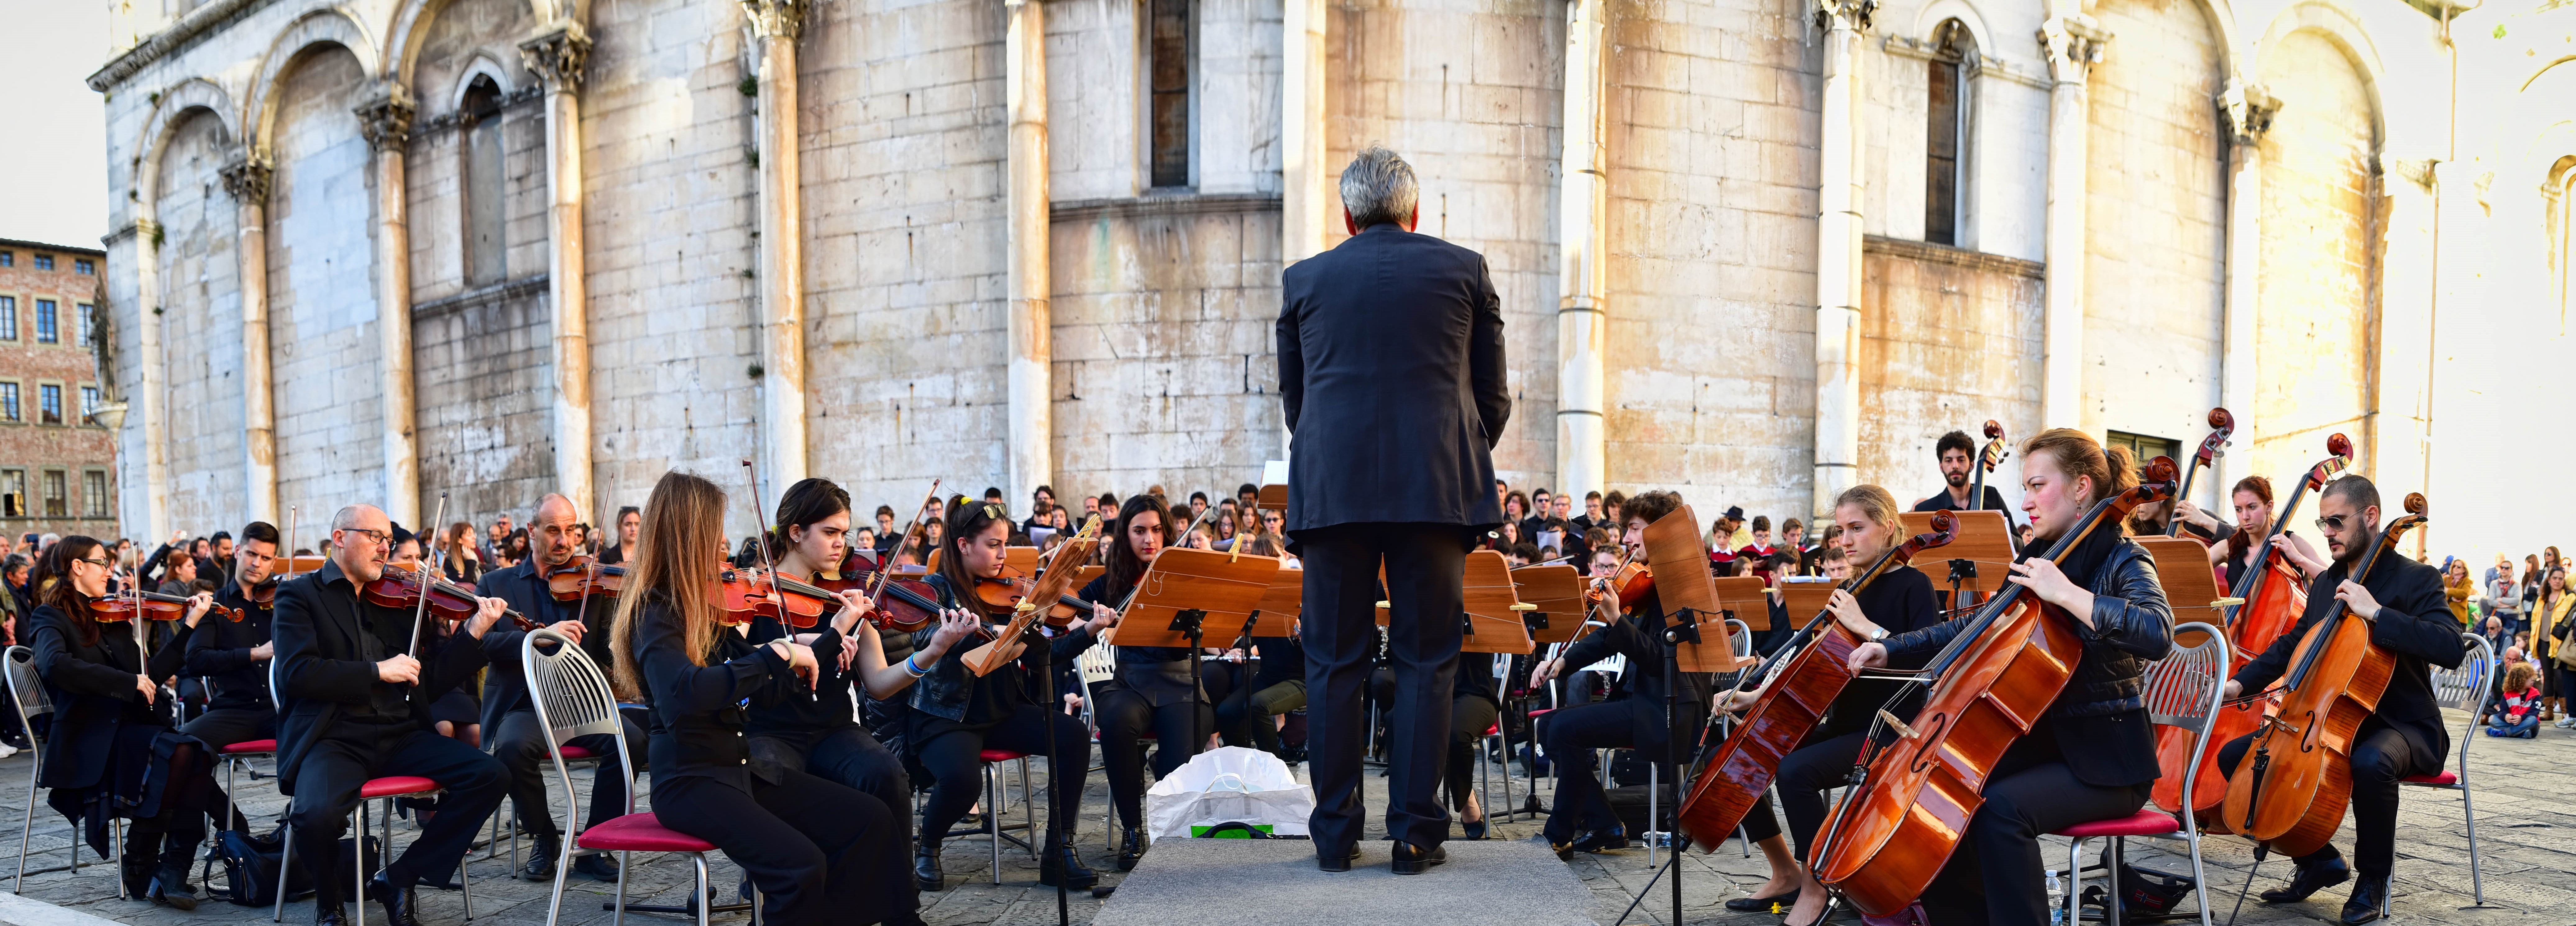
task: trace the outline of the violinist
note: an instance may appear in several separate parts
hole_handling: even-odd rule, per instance
[[[232,559],[233,573],[214,599],[216,604],[242,612],[241,621],[218,620],[201,624],[190,638],[185,649],[185,673],[211,680],[210,706],[180,729],[216,750],[236,743],[277,738],[277,713],[268,686],[268,664],[274,653],[271,633],[274,584],[270,582],[279,536],[276,527],[256,520],[243,528]]]
[[[172,645],[144,658],[136,635],[124,620],[103,621],[90,605],[109,596],[109,549],[91,537],[73,535],[56,542],[38,561],[33,582],[41,597],[30,619],[36,667],[58,709],[38,782],[51,790],[47,803],[65,815],[103,857],[111,844],[106,825],[111,816],[132,819],[121,859],[123,881],[132,897],[191,911],[199,901],[185,880],[209,811],[224,804],[204,745],[172,729],[161,684],[180,669],[185,642],[214,603],[209,593],[189,597]],[[140,778],[122,772],[137,766],[148,770]]]
[[[909,840],[912,820],[912,785],[900,758],[855,722],[859,685],[871,700],[891,699],[936,665],[957,642],[975,632],[979,625],[962,609],[949,609],[923,649],[912,650],[910,633],[896,636],[901,655],[890,654],[875,624],[860,620],[868,600],[864,591],[852,589],[826,632],[792,633],[795,642],[813,647],[820,669],[814,687],[788,697],[751,706],[744,731],[752,760],[803,772],[875,797],[890,811],[893,839]],[[809,478],[792,485],[780,499],[772,543],[779,575],[801,581],[816,580],[826,565],[842,563],[848,552],[849,496],[827,479]],[[884,858],[893,871],[886,883],[903,886],[893,904],[902,912],[917,909],[918,885],[903,866],[910,853],[898,850]],[[791,636],[791,630],[765,614],[751,622],[747,639],[756,645]]]
[[[361,587],[385,578],[394,527],[382,511],[364,504],[346,506],[333,516],[329,560],[321,569],[282,584],[275,597],[275,675],[281,701],[278,768],[281,791],[290,795],[293,854],[313,879],[317,925],[346,923],[341,906],[351,873],[340,871],[338,845],[366,780],[392,775],[427,777],[446,790],[439,809],[404,853],[374,875],[366,894],[384,904],[385,922],[397,926],[418,924],[415,885],[424,877],[454,872],[476,833],[506,793],[501,762],[460,741],[437,735],[431,728],[430,705],[487,664],[481,640],[506,611],[501,598],[478,598],[475,613],[450,642],[411,655],[419,613],[365,598]]]
[[[1142,813],[1144,741],[1149,736],[1156,742],[1155,776],[1167,777],[1202,750],[1207,735],[1218,731],[1215,704],[1204,688],[1194,687],[1187,647],[1117,646],[1115,676],[1093,693],[1104,766],[1121,829],[1117,865],[1121,871],[1132,870],[1145,850]],[[1155,556],[1172,540],[1171,514],[1154,495],[1140,493],[1124,501],[1112,525],[1105,572],[1082,589],[1078,597],[1105,611],[1123,606]]]
[[[561,848],[560,826],[550,810],[546,774],[552,767],[550,736],[527,690],[522,654],[527,633],[514,627],[503,627],[483,636],[483,651],[490,664],[480,722],[492,741],[492,754],[505,767],[511,803],[522,828],[531,835],[534,847],[515,876],[528,881],[553,881]],[[612,663],[605,627],[612,616],[602,602],[556,600],[547,581],[552,570],[575,566],[577,510],[568,498],[551,492],[540,499],[525,529],[532,545],[531,555],[508,567],[485,574],[476,588],[507,603],[511,609],[576,641],[598,666]],[[586,825],[595,825],[624,814],[628,802],[612,734],[598,733],[568,740],[565,745],[589,750],[601,760],[595,768]],[[586,854],[575,860],[571,871],[604,881],[617,880],[616,863],[605,854]],[[644,737],[632,719],[622,719],[630,742]]]
[[[1049,663],[1073,658],[1119,618],[1117,612],[1095,604],[1093,616],[1050,642],[1033,633],[997,644],[1015,662],[978,677],[958,659],[944,659],[929,668],[925,679],[911,688],[912,723],[905,740],[934,783],[920,819],[915,854],[916,877],[925,887],[939,882],[938,853],[941,840],[980,795],[981,751],[991,748],[1047,757],[1051,787],[1046,836],[1040,854],[1040,884],[1086,890],[1097,883],[1097,873],[1083,864],[1073,839],[1091,754],[1088,730],[1079,720],[1049,707],[1054,700]],[[1007,565],[1004,552],[1011,525],[1001,504],[961,499],[949,506],[937,571],[925,581],[937,594],[941,609],[964,608],[987,625],[1008,622],[1012,609],[988,604],[976,593],[977,584],[999,578]],[[913,634],[916,649],[929,649],[935,632],[927,627]]]
[[[1982,789],[1984,801],[1955,852],[1920,900],[1934,925],[1994,922],[2022,926],[2049,922],[2038,835],[2079,823],[2122,817],[2144,805],[2159,771],[2153,728],[2141,694],[2145,664],[2169,652],[2172,617],[2146,550],[2106,524],[2088,533],[2061,566],[2036,553],[2012,565],[2009,580],[2071,617],[2084,648],[2070,679],[2033,729],[2009,748]],[[2136,485],[2126,448],[2105,449],[2082,431],[2052,428],[2022,445],[2023,507],[2035,529],[2036,550],[2046,550],[2072,529],[2095,503]],[[1852,668],[1880,668],[1923,660],[1950,643],[1975,620],[1972,616],[1862,644],[1851,655]]]
[[[1828,814],[1823,792],[1845,783],[1877,711],[1904,688],[1888,681],[1863,678],[1847,683],[1807,742],[1783,758],[1773,780],[1797,851],[1794,857],[1765,796],[1742,821],[1747,836],[1761,847],[1770,866],[1770,879],[1743,898],[1728,900],[1726,908],[1743,913],[1786,906],[1788,926],[1812,926],[1822,920],[1828,901],[1826,890],[1798,860],[1811,857],[1813,839]],[[1909,565],[1891,564],[1856,595],[1837,589],[1828,601],[1838,623],[1861,641],[1878,641],[1941,623],[1941,612],[1931,579]],[[1898,501],[1884,488],[1865,483],[1842,492],[1835,504],[1840,563],[1872,563],[1903,539]],[[1727,710],[1750,709],[1764,689],[1728,692]],[[1922,704],[1918,692],[1893,712],[1910,722]],[[1897,669],[1920,669],[1929,653],[1894,661]],[[1800,622],[1812,615],[1789,615]]]
[[[762,920],[781,926],[920,922],[901,899],[900,869],[889,862],[901,848],[888,807],[873,797],[794,769],[754,761],[743,736],[743,703],[770,704],[808,694],[820,670],[815,649],[784,638],[756,646],[723,622],[712,588],[723,538],[724,492],[704,478],[672,471],[659,480],[644,507],[636,559],[614,609],[615,687],[643,693],[652,706],[652,811],[661,825],[712,843],[744,871],[763,896]],[[827,646],[837,646],[837,635],[826,631]]]
[[[1561,708],[1541,717],[1536,731],[1546,753],[1558,764],[1559,784],[1543,834],[1560,859],[1570,860],[1575,852],[1599,852],[1626,847],[1629,841],[1606,799],[1594,767],[1594,749],[1627,747],[1649,762],[1663,762],[1671,748],[1672,729],[1700,730],[1712,699],[1713,673],[1680,673],[1677,717],[1667,727],[1664,672],[1666,617],[1658,595],[1649,592],[1635,602],[1629,614],[1565,647],[1557,658],[1538,663],[1529,683],[1534,691],[1571,667],[1589,666],[1613,655],[1625,655],[1631,667],[1628,698]],[[1682,499],[1670,491],[1651,491],[1626,500],[1622,510],[1625,543],[1635,561],[1642,561],[1645,528],[1681,507]]]
[[[2456,668],[2464,656],[2457,623],[2449,612],[2438,569],[2401,556],[2381,556],[2369,574],[2355,582],[2348,573],[2376,543],[2381,514],[2378,489],[2362,476],[2346,475],[2327,485],[2319,495],[2317,524],[2333,561],[2315,575],[2301,621],[2232,676],[2223,693],[2230,699],[2261,690],[2285,674],[2308,631],[2341,601],[2370,625],[2370,644],[2393,655],[2395,666],[2374,713],[2362,722],[2350,745],[2351,803],[2355,834],[2354,862],[2361,876],[2340,912],[2341,922],[2353,925],[2377,919],[2389,887],[2401,778],[2438,772],[2451,743],[2430,684],[2430,667]],[[2292,903],[2351,878],[2352,872],[2332,844],[2294,860],[2296,870],[2288,886],[2260,893],[2266,903]],[[2232,775],[2251,747],[2253,734],[2220,747],[2218,766]]]

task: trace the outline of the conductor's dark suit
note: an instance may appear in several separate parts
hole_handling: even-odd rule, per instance
[[[1392,838],[1426,848],[1439,845],[1448,830],[1448,815],[1434,797],[1449,739],[1450,700],[1461,637],[1463,560],[1474,536],[1501,523],[1490,453],[1509,415],[1499,301],[1480,253],[1382,223],[1284,271],[1282,315],[1277,325],[1280,392],[1296,455],[1284,527],[1303,562],[1311,756],[1318,802],[1309,825],[1320,856],[1352,847],[1363,830],[1358,794],[1364,719],[1361,706],[1373,643],[1378,571],[1383,560],[1391,612],[1389,658],[1396,675],[1387,828]]]

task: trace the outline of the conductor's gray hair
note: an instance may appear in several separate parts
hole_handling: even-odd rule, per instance
[[[1412,167],[1394,152],[1382,146],[1372,145],[1360,151],[1339,178],[1340,194],[1354,227],[1363,230],[1378,224],[1404,224],[1414,216],[1418,199],[1418,185]]]

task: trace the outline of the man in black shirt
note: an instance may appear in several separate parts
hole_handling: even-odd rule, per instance
[[[1958,511],[1970,510],[1971,484],[1978,451],[1970,436],[1961,431],[1952,431],[1941,437],[1936,446],[1938,462],[1947,491],[1937,492],[1916,504],[1912,510],[1917,512]],[[1985,486],[1984,504],[1972,507],[1982,510],[2005,511],[2008,519],[2012,517],[2011,510],[1997,488],[1991,483]]]
[[[231,744],[277,738],[277,712],[268,687],[268,664],[275,650],[271,639],[272,608],[253,600],[249,591],[269,579],[279,536],[275,526],[254,521],[243,529],[239,545],[230,558],[235,565],[228,582],[216,595],[216,604],[244,613],[242,621],[204,620],[188,641],[184,672],[209,679],[212,687],[208,709],[180,729],[218,751]]]

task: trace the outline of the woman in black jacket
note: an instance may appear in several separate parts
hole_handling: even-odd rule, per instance
[[[1052,660],[1069,660],[1093,643],[1095,633],[1116,623],[1118,612],[1096,605],[1093,617],[1050,641],[1034,634],[998,643],[1012,662],[979,677],[965,667],[963,658],[942,659],[912,689],[911,728],[905,742],[934,781],[916,839],[915,876],[923,889],[937,889],[942,880],[937,855],[942,839],[980,795],[981,752],[990,749],[1048,756],[1051,791],[1046,842],[1040,853],[1040,884],[1087,890],[1097,882],[1097,873],[1083,864],[1072,841],[1090,758],[1090,737],[1082,722],[1048,706],[1054,703],[1049,665]],[[959,498],[948,506],[937,571],[927,579],[944,608],[963,608],[989,624],[1006,624],[1012,611],[986,605],[973,590],[979,582],[1000,577],[1011,523],[1000,505]],[[916,647],[926,647],[934,633],[927,629],[914,633]],[[987,808],[988,823],[999,808]]]
[[[114,816],[133,820],[120,863],[129,894],[188,911],[198,903],[185,878],[210,809],[226,805],[210,774],[213,765],[202,744],[174,730],[159,685],[183,666],[187,641],[213,602],[210,593],[192,595],[171,639],[145,661],[129,623],[106,624],[90,616],[89,602],[107,596],[111,561],[103,543],[77,534],[60,541],[39,560],[30,582],[40,599],[29,620],[36,668],[56,703],[57,710],[39,781],[51,790],[48,803],[85,831],[91,846],[106,855],[106,821]]]
[[[797,770],[753,760],[743,738],[744,704],[769,705],[808,695],[822,660],[837,660],[843,641],[833,629],[822,632],[812,646],[784,639],[757,646],[718,619],[709,585],[717,574],[714,552],[723,549],[724,492],[703,478],[675,472],[664,475],[646,503],[637,558],[618,606],[612,641],[619,690],[646,693],[654,719],[649,750],[654,815],[663,826],[711,842],[741,867],[765,896],[764,918],[780,924],[919,924],[900,879],[900,837],[888,808],[874,797]]]
[[[2081,657],[2061,693],[2033,728],[2006,752],[1982,789],[1984,800],[1962,841],[1920,900],[1934,924],[1991,923],[2020,926],[2049,922],[2038,835],[2079,823],[2124,817],[2144,805],[2159,771],[2154,731],[2142,697],[2145,664],[2170,652],[2173,618],[2146,550],[2122,536],[2116,524],[2103,523],[2084,537],[2059,563],[2032,551],[2012,566],[2008,581],[2064,613],[2083,644]],[[2106,451],[2082,431],[2054,428],[2032,437],[2023,447],[2024,508],[2034,525],[2033,551],[2051,551],[2095,503],[2136,485],[2126,450]],[[1921,659],[1951,643],[1973,619],[1966,618],[1860,645],[1850,657],[1855,669]]]
[[[1207,736],[1218,730],[1214,703],[1203,688],[1193,688],[1187,647],[1119,646],[1116,653],[1116,675],[1093,693],[1105,772],[1120,825],[1121,847],[1116,862],[1120,871],[1132,870],[1145,850],[1142,814],[1144,739],[1149,735],[1156,741],[1155,777],[1167,777],[1199,752]],[[1121,608],[1153,559],[1173,540],[1172,515],[1155,496],[1140,493],[1124,502],[1111,529],[1105,572],[1082,589],[1079,597],[1103,608]]]

